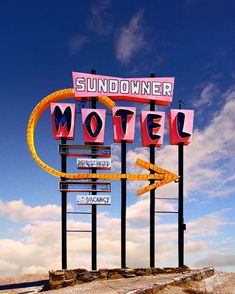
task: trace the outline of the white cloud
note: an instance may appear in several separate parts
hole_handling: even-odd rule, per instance
[[[46,244],[50,246],[53,246],[57,241],[60,236],[60,222],[58,221],[52,221],[48,222],[44,221],[37,221],[37,222],[26,224],[22,229],[22,231],[26,236],[24,240],[28,243],[33,244],[37,244],[41,246],[45,246],[43,245]]]
[[[78,35],[78,34],[70,38],[69,43],[69,53],[72,55],[74,55],[78,53],[85,44],[89,41],[87,37],[82,35]]]
[[[121,167],[121,162],[120,158],[121,154],[121,148],[120,144],[116,144],[115,143],[111,144],[112,161],[112,173],[116,173],[114,172],[120,173]]]
[[[220,191],[222,197],[223,195],[224,186],[223,183],[224,179],[231,177],[231,169],[234,163],[234,157],[235,153],[234,149],[235,137],[235,131],[234,127],[235,123],[235,118],[233,110],[235,109],[235,99],[228,99],[231,95],[227,97],[227,101],[222,110],[214,115],[214,117],[209,125],[202,131],[197,130],[194,132],[193,143],[187,148],[185,148],[185,163],[186,175],[188,183],[192,183],[187,187],[192,191],[203,190],[210,196],[217,195],[218,197]]]
[[[11,220],[16,222],[21,221],[27,221],[48,220],[52,220],[59,219],[60,215],[60,208],[56,205],[52,205],[50,204],[42,206],[36,206],[34,207],[26,205],[23,200],[16,200],[12,201],[0,201],[0,215],[3,216],[8,216]]]
[[[5,276],[11,276],[23,273],[25,269],[31,267],[31,274],[32,272],[32,267],[34,267],[35,271],[34,273],[38,273],[38,269],[46,268],[45,274],[49,268],[55,264],[58,268],[59,263],[54,261],[55,254],[59,254],[59,251],[55,250],[54,247],[47,247],[47,244],[41,246],[36,243],[28,243],[22,240],[17,241],[8,239],[0,239],[1,260],[2,258],[1,264],[5,264],[5,266],[0,268],[4,271],[1,274]]]
[[[227,184],[226,183],[235,181],[235,174],[232,174],[230,177],[226,178],[223,182],[223,184]]]
[[[220,267],[235,266],[235,255],[230,255],[212,254],[214,255],[210,255],[200,260],[195,263],[195,266],[203,267],[208,266]]]
[[[88,29],[96,33],[101,36],[110,34],[111,33],[113,26],[113,18],[110,12],[109,13],[109,8],[111,4],[110,0],[99,0],[90,7],[90,11],[91,15],[88,21],[87,20],[87,25]]]
[[[202,90],[200,97],[194,101],[193,105],[196,107],[202,106],[205,105],[209,106],[210,105],[214,102],[214,99],[218,96],[219,92],[218,88],[214,83],[210,82],[208,82],[204,88]]]
[[[23,267],[22,270],[22,274],[42,274],[47,272],[48,270],[48,269],[41,266],[25,266],[27,267]]]
[[[222,96],[222,98],[223,98],[227,101],[235,99],[235,86],[231,86]]]
[[[1,259],[0,260],[1,276],[15,275],[22,273],[41,273],[46,272],[51,269],[59,269],[61,265],[61,256],[60,221],[35,221],[26,225],[21,229],[25,237],[21,240],[1,239],[0,244]],[[127,265],[135,267],[148,266],[149,262],[149,229],[148,225],[149,217],[147,212],[149,199],[145,198],[127,208]],[[120,219],[109,216],[107,213],[98,213],[98,265],[100,268],[105,267],[120,267]],[[228,223],[224,218],[226,211],[219,211],[194,220],[189,223],[186,235],[186,250],[187,254],[198,253],[200,259],[203,252],[208,252],[208,248],[205,240],[199,239],[206,236],[209,237],[218,234],[220,226]],[[156,234],[156,260],[158,266],[177,266],[177,224],[167,223],[161,223],[161,219],[157,219]],[[91,260],[90,249],[91,251],[91,238],[90,233],[84,233],[74,234],[72,233],[68,235],[68,264],[69,268],[76,268],[81,267],[90,268]],[[68,220],[68,228],[75,229],[90,229],[90,223]],[[138,225],[143,220],[145,226]],[[143,219],[141,214],[146,215]],[[205,229],[204,223],[208,224]],[[141,206],[146,207],[141,210]]]
[[[229,222],[225,220],[224,216],[227,212],[229,210],[222,210],[215,213],[212,213],[205,216],[201,217],[196,220],[188,222],[187,227],[186,235],[188,239],[216,236],[218,235],[220,231],[220,227],[224,225],[228,225],[230,223]]]
[[[149,195],[148,195],[144,197],[140,197],[140,198],[136,203],[132,205],[127,208],[127,219],[128,221],[133,223],[133,225],[137,225],[143,222],[146,224],[146,220],[150,219],[149,218],[149,207],[150,203],[149,199]],[[158,211],[174,211],[176,210],[174,204],[172,203],[173,202],[160,200],[159,202],[158,200],[156,206]]]
[[[13,275],[19,273],[20,267],[19,265],[13,262],[9,262],[9,261],[5,256],[4,259],[0,259],[0,276],[2,276],[0,277]],[[1,243],[3,241],[1,240],[0,240]]]
[[[143,19],[144,15],[143,11],[140,11],[134,15],[131,19],[128,24],[122,27],[119,32],[116,42],[116,56],[118,60],[125,64],[129,62],[133,56],[143,49],[146,44],[144,34]]]
[[[195,241],[190,241],[185,244],[185,248],[186,252],[190,253],[193,252],[200,252],[208,248],[208,246],[206,242],[204,241],[199,240]]]
[[[37,221],[29,219],[29,222],[21,230],[24,236],[22,240],[0,239],[0,249],[2,256],[0,264],[5,265],[2,274],[3,276],[12,275],[23,273],[37,273],[46,272],[50,269],[55,269],[60,268],[61,245],[60,234],[61,225],[59,221]],[[111,217],[105,213],[98,213],[98,253],[99,267],[120,267],[120,219]],[[142,213],[141,206],[148,208],[148,199],[143,199],[137,205],[135,216],[135,205],[131,205],[127,210],[128,219],[127,222],[127,243],[128,257],[127,261],[129,266],[148,266],[148,254],[149,230],[147,226],[139,228],[134,221],[138,221],[139,216],[137,212]],[[90,233],[84,233],[74,234],[68,234],[68,263],[70,268],[83,267],[90,268],[90,261],[91,239]],[[79,229],[90,230],[90,223],[68,220],[68,229]],[[171,234],[175,227],[170,225],[159,225],[159,238],[169,241],[169,234],[165,234],[164,230]],[[169,256],[169,252],[164,252],[162,247],[162,253],[160,258],[162,261]],[[144,217],[148,220],[147,210]],[[174,245],[168,244],[167,248]],[[37,207],[31,207],[32,210]],[[141,256],[138,252],[142,252]],[[160,244],[161,247],[165,245]]]

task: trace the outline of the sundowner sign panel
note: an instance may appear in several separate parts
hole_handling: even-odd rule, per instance
[[[100,75],[96,75],[76,72],[73,72],[73,77],[74,93],[75,97],[84,97],[103,96],[107,96],[112,97],[113,100],[127,100],[131,101],[147,103],[151,100],[155,100],[155,104],[169,106],[172,101],[174,86],[174,77],[148,78],[120,78]]]

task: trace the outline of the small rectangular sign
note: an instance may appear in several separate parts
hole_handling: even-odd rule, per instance
[[[77,168],[80,169],[86,169],[95,168],[104,170],[108,170],[111,169],[111,158],[77,158]]]
[[[121,78],[106,76],[89,74],[77,72],[73,72],[73,79],[74,91],[75,97],[83,97],[104,96],[108,96],[113,97],[113,100],[128,100],[130,101],[147,103],[151,100],[155,101],[156,104],[162,105],[169,106],[172,101],[173,94],[174,88],[174,77],[166,77],[136,78]]]
[[[77,197],[77,204],[80,205],[111,205],[111,196],[109,195],[80,195],[78,196]]]
[[[74,156],[82,157],[86,156],[91,157],[94,155],[97,157],[111,157],[111,150],[110,146],[94,145],[76,145],[60,144],[59,147],[59,153],[62,155],[66,154],[67,156],[71,156],[76,157]]]
[[[59,189],[60,191],[73,192],[83,192],[81,193],[88,192],[100,192],[104,193],[105,192],[110,193],[111,191],[111,183],[106,181],[83,181],[71,181],[65,180],[67,181],[60,181],[59,184]]]

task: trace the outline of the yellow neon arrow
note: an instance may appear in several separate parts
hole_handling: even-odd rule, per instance
[[[148,170],[152,170],[156,172],[155,174],[97,174],[91,173],[69,174],[64,174],[65,179],[66,178],[75,179],[89,179],[112,180],[118,180],[125,179],[129,180],[142,181],[155,180],[156,182],[138,190],[137,189],[136,195],[140,195],[149,191],[152,190],[176,180],[180,178],[177,175],[148,162],[141,159],[137,158],[136,163],[136,165],[144,169]]]
[[[104,174],[98,173],[100,174],[88,173],[70,174],[64,173],[64,177],[66,178],[73,179],[94,179],[113,180],[119,180],[123,179],[139,181],[147,181],[152,179],[153,180],[164,180],[164,175],[156,174]]]
[[[138,158],[137,159],[135,164],[138,166],[143,168],[147,170],[152,170],[156,172],[160,177],[160,174],[163,178],[163,179],[154,183],[137,190],[136,193],[138,196],[151,190],[159,187],[169,183],[173,181],[176,181],[180,177],[175,174],[170,172],[155,165],[145,161]]]

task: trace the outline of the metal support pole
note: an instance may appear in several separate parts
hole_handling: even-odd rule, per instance
[[[178,195],[179,193],[178,202],[178,212],[179,210],[178,217],[178,266],[181,267],[184,265],[184,231],[186,227],[184,223],[184,196],[183,183],[184,177],[183,179],[184,153],[184,143],[182,142],[178,144],[178,175],[180,176],[178,186]]]
[[[97,205],[92,205],[92,270],[97,270]],[[96,192],[92,192],[92,195],[96,195]],[[93,170],[92,173],[94,173]]]
[[[66,191],[62,191],[61,194],[61,227],[62,253],[62,269],[67,269],[67,224],[67,193]],[[61,171],[66,173],[67,171],[67,156],[66,154],[62,154],[61,157]],[[66,138],[62,137],[64,138],[61,138],[61,144],[66,144]],[[61,178],[61,180],[65,181],[66,180],[65,178]]]
[[[150,267],[155,267],[155,190],[153,189],[154,190],[150,190]],[[155,146],[151,144],[150,149],[150,163],[154,164],[155,162],[155,149],[154,151]],[[154,180],[150,180],[150,184],[154,184]],[[150,171],[150,174],[154,172],[152,171]]]
[[[150,267],[155,267],[155,190],[153,189],[154,190],[150,190]],[[155,147],[154,145],[150,145],[150,163],[155,164]],[[151,100],[150,103],[150,111],[155,111],[155,105],[154,101]],[[150,180],[150,184],[154,184],[154,180]],[[155,77],[154,73],[149,76],[151,77]],[[150,174],[155,172],[151,171],[150,170]]]
[[[91,259],[92,266],[92,270],[97,270],[97,205],[92,205],[92,239],[92,261]],[[92,109],[96,109],[96,97],[92,97],[91,100],[91,105]],[[92,173],[96,173],[96,168],[92,168]],[[96,191],[92,191],[92,195],[96,195],[97,194]],[[94,70],[91,71],[92,74],[96,74],[96,71]],[[96,182],[96,179],[92,179],[92,181]],[[94,157],[96,157],[95,155]],[[96,154],[96,151],[95,152]]]
[[[121,179],[121,268],[126,268],[126,179]],[[121,142],[121,172],[122,174],[126,174],[126,142],[127,141],[123,140]]]

